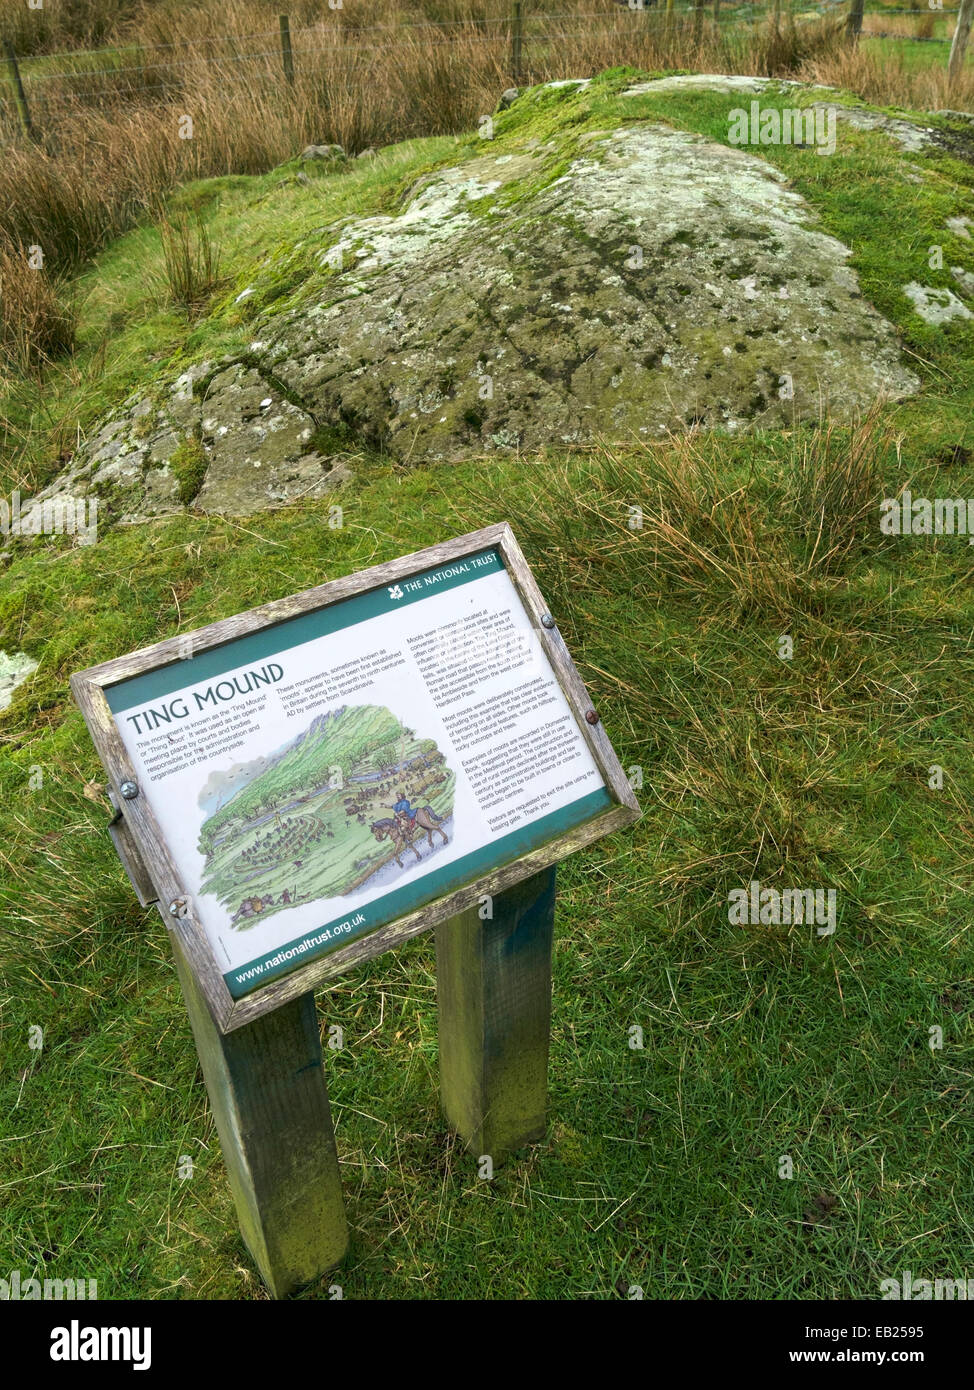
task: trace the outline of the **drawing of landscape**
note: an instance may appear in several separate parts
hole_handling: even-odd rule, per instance
[[[214,895],[228,913],[233,927],[241,931],[289,907],[349,893],[379,873],[379,882],[396,881],[451,841],[455,777],[433,739],[421,738],[381,705],[341,707],[315,717],[310,726],[274,753],[212,775],[199,794],[199,805],[210,812],[201,827],[198,848],[205,859],[202,892]],[[394,811],[404,794],[410,810]]]

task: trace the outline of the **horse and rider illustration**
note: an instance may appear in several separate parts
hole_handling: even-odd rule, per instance
[[[404,867],[400,855],[407,848],[412,849],[418,861],[422,858],[414,842],[415,835],[421,831],[426,833],[430,849],[434,848],[433,833],[439,834],[446,845],[449,841],[440,824],[444,818],[439,816],[430,805],[412,807],[405,789],[400,789],[397,800],[391,808],[394,818],[381,818],[369,826],[377,842],[381,842],[387,838],[392,841],[395,860],[400,869]]]

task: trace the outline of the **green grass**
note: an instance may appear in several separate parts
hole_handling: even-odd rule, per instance
[[[915,72],[934,67],[945,67],[950,48],[949,36],[941,35],[945,42],[919,42],[905,38],[871,38],[866,34],[859,40],[865,53],[900,62],[908,72]],[[974,54],[968,53],[965,57],[965,64],[974,63]]]
[[[346,1051],[326,1053],[354,1241],[343,1283],[347,1297],[609,1296],[635,1282],[662,1296],[871,1297],[887,1273],[964,1268],[968,1223],[972,969],[967,924],[971,877],[969,555],[962,545],[901,543],[824,584],[788,614],[731,615],[715,575],[711,613],[665,588],[650,561],[653,540],[624,531],[621,501],[611,464],[587,460],[548,476],[543,517],[517,527],[625,764],[643,767],[645,820],[576,859],[560,872],[549,1140],[483,1184],[437,1119],[433,956],[427,940],[379,960],[321,997],[322,1023],[345,1028]],[[76,556],[16,562],[4,594],[3,628],[45,658],[29,698],[17,701],[3,791],[7,941],[2,1042],[8,1135],[31,1136],[6,1148],[2,1247],[10,1267],[98,1277],[103,1296],[259,1296],[241,1246],[160,919],[137,908],[104,834],[107,807],[82,789],[101,776],[79,716],[64,705],[63,672],[177,630],[175,582],[185,628],[497,518],[490,494],[503,490],[510,516],[527,516],[538,476],[469,467],[377,476],[359,498],[346,497],[347,530],[331,533],[312,508],[240,527],[194,518],[124,533]],[[750,879],[838,886],[840,923],[831,941],[803,929],[729,928],[726,889]],[[755,501],[780,488],[780,468],[759,448]],[[785,625],[796,641],[792,663],[778,661],[774,642]],[[25,1046],[31,1023],[46,1029],[40,1064]],[[937,760],[947,769],[944,791],[928,790],[926,768]],[[838,1200],[828,1216],[803,1219],[823,1193]],[[183,1153],[198,1163],[191,1182],[175,1177]],[[926,1046],[929,1026],[944,1027],[943,1052]],[[780,1155],[793,1157],[795,1180],[777,1178]],[[628,1048],[631,1025],[645,1029],[644,1050]],[[570,519],[580,497],[600,519]]]
[[[960,1276],[971,1271],[971,1070],[974,1054],[972,711],[974,592],[966,538],[885,538],[878,533],[876,502],[909,482],[917,495],[970,496],[974,387],[971,325],[931,330],[912,315],[899,287],[912,277],[937,285],[926,249],[970,197],[970,168],[950,159],[912,156],[934,175],[918,184],[880,136],[850,135],[841,160],[765,149],[849,246],[866,295],[899,325],[925,392],[852,431],[804,428],[732,441],[707,435],[650,448],[597,448],[572,457],[403,469],[369,456],[339,494],[345,526],[331,530],[324,503],[237,521],[190,514],[106,532],[93,548],[40,539],[14,549],[0,586],[0,647],[34,654],[41,666],[0,721],[0,1049],[5,1120],[0,1140],[0,1271],[97,1278],[102,1298],[264,1298],[241,1242],[161,918],[138,907],[107,838],[102,772],[66,686],[71,671],[501,518],[510,517],[625,767],[642,769],[643,820],[559,868],[549,1136],[484,1180],[444,1127],[437,1104],[434,952],[428,937],[375,960],[318,997],[322,1028],[343,1026],[345,1049],[324,1051],[353,1240],[347,1266],[303,1296],[322,1299],[337,1279],[348,1298],[615,1298],[637,1283],[652,1297],[875,1298],[888,1275]],[[214,301],[211,318],[190,326],[143,291],[162,261],[157,232],[145,227],[111,248],[89,274],[80,353],[48,381],[47,416],[10,397],[29,450],[8,463],[10,486],[50,472],[52,442],[175,355],[187,359],[247,334],[240,289],[286,279],[281,302],[301,290],[272,248],[338,217],[392,207],[405,182],[457,147],[438,140],[309,187],[267,178],[214,182],[181,196],[203,206],[235,287]],[[838,931],[825,939],[808,927],[734,927],[727,922],[727,892],[751,880],[838,889]],[[669,118],[722,139],[726,106],[706,97],[668,105]],[[539,106],[533,125],[508,125],[511,140],[535,138],[549,117]],[[970,247],[956,240],[944,260],[974,269]],[[45,1029],[41,1054],[27,1047],[32,1024]],[[613,118],[609,93],[587,124]],[[628,529],[631,506],[643,508],[643,530]],[[928,786],[932,764],[944,767],[943,789]],[[778,658],[781,635],[793,638],[793,659]],[[196,1163],[192,1179],[178,1177],[183,1154]]]

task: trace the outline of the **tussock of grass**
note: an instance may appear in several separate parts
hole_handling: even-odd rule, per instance
[[[524,522],[541,545],[543,536],[560,539],[562,555],[574,565],[598,543],[598,557],[590,556],[596,575],[619,572],[634,599],[657,605],[671,596],[705,605],[712,614],[758,616],[773,623],[844,585],[850,564],[876,552],[882,539],[876,525],[880,500],[894,487],[896,453],[892,425],[879,406],[850,430],[831,424],[793,430],[775,445],[775,473],[759,482],[753,471],[754,446],[724,437],[694,433],[655,444],[604,445],[585,461],[586,492],[567,514],[541,503]]]
[[[42,367],[70,353],[75,344],[78,315],[75,293],[58,275],[45,267],[41,261],[31,265],[31,251],[23,248],[12,250],[0,247],[0,350],[8,366],[32,379]]]
[[[212,240],[209,230],[201,212],[197,210],[194,216],[185,213],[163,218],[160,226],[162,241],[166,284],[170,300],[193,318],[201,311],[215,291],[219,283],[220,251]]]

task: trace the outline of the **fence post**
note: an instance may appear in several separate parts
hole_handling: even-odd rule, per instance
[[[713,0],[713,20],[715,27],[719,29],[720,5],[720,0]]]
[[[974,0],[961,0],[948,61],[948,85],[952,84],[960,76],[964,62],[966,49],[974,16]]]
[[[14,88],[15,99],[21,124],[24,132],[29,138],[36,140],[36,134],[32,125],[27,100],[14,50],[10,42],[4,38],[3,47]]]
[[[847,17],[846,28],[847,37],[855,41],[859,37],[862,27],[864,8],[864,0],[851,0],[849,13]]]
[[[294,86],[294,74],[293,57],[289,24],[289,18],[288,14],[281,14],[279,18],[284,73],[289,85]]]
[[[521,70],[522,26],[522,11],[521,0],[513,0],[512,35],[511,33],[512,46],[511,59],[514,82],[516,86],[520,86]]]
[[[703,10],[704,0],[694,0],[694,17],[693,40],[695,47],[700,45],[702,37],[703,15]]]

